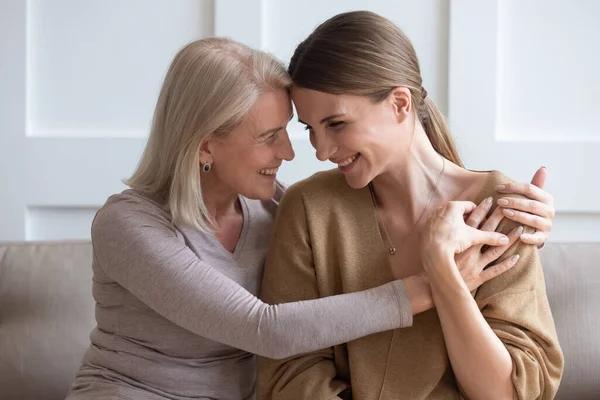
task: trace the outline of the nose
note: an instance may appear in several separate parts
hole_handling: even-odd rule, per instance
[[[337,149],[330,137],[325,133],[318,134],[313,131],[311,143],[316,151],[316,156],[320,161],[324,161],[328,160],[331,156]]]
[[[285,139],[282,144],[283,145],[279,146],[279,151],[278,158],[281,159],[288,161],[292,161],[295,157],[295,153],[294,151],[290,140],[287,131],[286,131],[285,135]]]

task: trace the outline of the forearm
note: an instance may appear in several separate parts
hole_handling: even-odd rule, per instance
[[[434,302],[438,312],[451,364],[457,380],[466,395],[471,399],[488,399],[492,398],[509,399],[513,397],[513,386],[511,378],[512,362],[510,355],[504,345],[489,326],[457,271],[454,275],[430,278],[430,283]],[[453,258],[439,262],[455,263]],[[458,271],[453,264],[448,270]]]
[[[267,353],[257,353],[270,358],[280,359],[341,344],[379,332],[411,326],[413,318],[407,294],[402,282],[397,281],[363,291],[270,306],[265,304],[263,311],[254,315],[257,326],[253,332],[255,336],[266,348]],[[276,288],[268,284],[263,290],[270,293]],[[272,300],[272,295],[267,300]]]

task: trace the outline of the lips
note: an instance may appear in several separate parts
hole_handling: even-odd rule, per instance
[[[345,167],[349,165],[353,162],[358,158],[360,154],[358,153],[344,159],[342,159],[335,163],[340,167]]]

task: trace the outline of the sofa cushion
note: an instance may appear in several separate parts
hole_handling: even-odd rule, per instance
[[[84,352],[89,345],[89,333],[95,325],[93,300],[91,292],[92,273],[91,266],[92,252],[90,243],[37,243],[32,244],[0,245],[0,399],[64,399],[76,373]]]
[[[561,346],[565,357],[565,366],[562,381],[556,399],[575,399],[582,400],[600,398],[600,244],[564,244],[548,243],[540,253],[546,282],[547,292]]]
[[[89,243],[31,243],[0,245],[0,400],[17,399],[64,399],[74,377],[84,352],[89,345],[89,333],[95,325],[93,299],[91,293],[92,272],[91,267],[92,249]],[[600,399],[600,269],[597,264],[600,259],[600,244],[564,244],[548,243],[541,253],[548,295],[565,359],[565,369],[557,399]]]

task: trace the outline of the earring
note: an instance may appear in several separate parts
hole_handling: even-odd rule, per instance
[[[202,168],[204,172],[207,172],[211,171],[212,167],[212,164],[208,163],[204,163],[206,164],[203,164]]]

